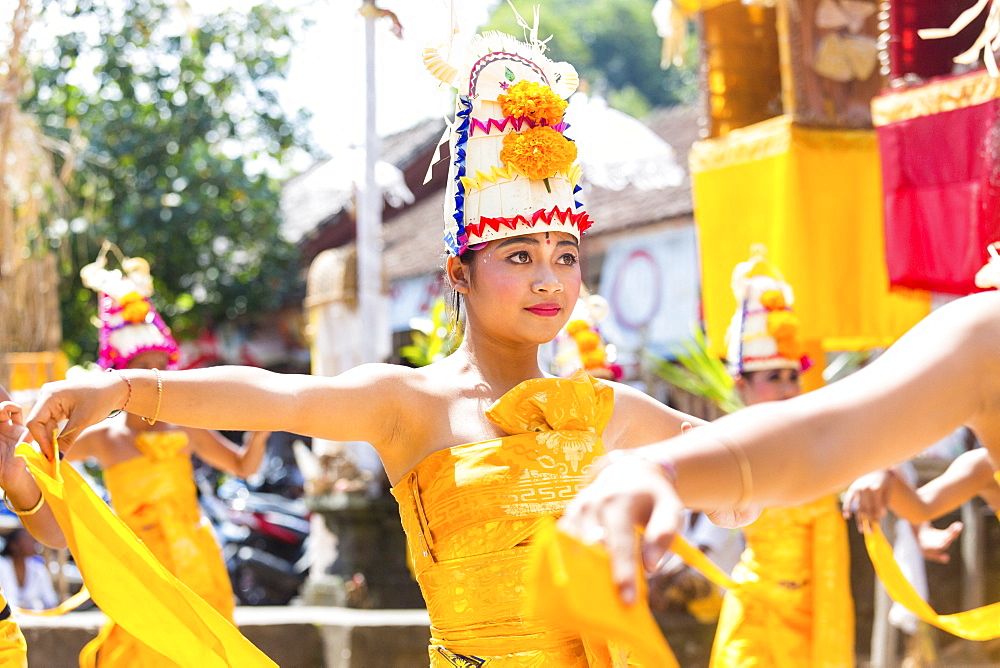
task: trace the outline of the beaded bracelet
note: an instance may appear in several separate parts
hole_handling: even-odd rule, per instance
[[[132,386],[129,379],[117,369],[108,369],[108,372],[115,372],[126,383],[128,390],[126,400],[121,408],[114,411],[108,415],[105,419],[117,416],[125,410],[130,400],[132,392]]]

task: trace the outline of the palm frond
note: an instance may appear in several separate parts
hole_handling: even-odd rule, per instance
[[[684,341],[674,349],[676,363],[647,354],[647,358],[652,365],[652,369],[656,375],[672,385],[697,396],[707,399],[727,413],[736,411],[744,406],[735,389],[734,382],[723,362],[709,352],[705,336],[699,328],[694,329],[692,339]]]

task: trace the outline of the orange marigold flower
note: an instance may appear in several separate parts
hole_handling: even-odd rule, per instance
[[[570,168],[577,156],[577,148],[574,142],[567,139],[560,133],[550,127],[540,126],[521,132],[511,133],[504,136],[500,159],[504,164],[513,166],[531,179],[543,179],[553,176],[558,172]]]
[[[794,339],[798,330],[798,320],[795,315],[788,311],[773,311],[768,314],[767,323],[768,333],[780,342],[782,341]]]
[[[136,323],[143,322],[148,314],[150,309],[149,304],[136,292],[130,292],[123,296],[120,301],[122,308],[122,316],[125,321]]]
[[[787,305],[783,293],[779,290],[769,290],[762,293],[760,300],[762,305],[765,309],[773,311],[773,310],[784,309]]]
[[[548,86],[534,82],[522,80],[510,87],[507,93],[498,97],[504,115],[519,118],[528,118],[537,125],[555,125],[561,122],[568,103],[552,91]]]
[[[574,337],[579,349],[582,352],[588,352],[598,349],[601,343],[601,339],[599,335],[591,330],[589,330],[578,332]]]
[[[776,339],[778,354],[785,358],[793,360],[799,360],[801,356],[801,351],[798,342],[793,338],[789,339]]]
[[[581,354],[581,361],[585,369],[589,369],[600,368],[604,366],[606,359],[605,354],[603,350],[595,350]]]
[[[566,326],[566,330],[571,336],[575,336],[579,332],[589,330],[590,326],[586,321],[578,319],[570,321]]]

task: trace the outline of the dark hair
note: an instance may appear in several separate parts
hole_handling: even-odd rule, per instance
[[[452,329],[454,333],[458,331],[462,321],[462,295],[450,285],[452,293],[451,305],[452,315]],[[463,253],[458,256],[458,260],[464,265],[468,267],[468,274],[471,281],[474,271],[476,250],[472,249],[466,249]]]
[[[22,534],[27,533],[27,529],[20,528],[16,528],[6,535],[4,547],[0,551],[0,555],[7,557],[13,557],[12,546],[18,540]]]

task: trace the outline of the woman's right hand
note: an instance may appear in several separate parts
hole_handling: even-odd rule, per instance
[[[38,398],[28,417],[27,426],[45,456],[51,460],[55,454],[54,438],[58,432],[59,448],[67,451],[83,430],[105,418],[116,410],[123,408],[129,396],[129,387],[119,373],[90,373],[81,378],[54,382],[43,385]],[[65,420],[65,426],[59,432],[59,424]]]
[[[895,473],[890,469],[885,469],[867,474],[855,480],[844,494],[842,505],[844,518],[849,519],[853,513],[859,533],[866,533],[869,526],[879,523],[886,513],[895,479]]]
[[[613,578],[623,601],[630,605],[636,601],[638,578],[646,576],[637,570],[638,560],[636,527],[645,529],[641,540],[642,560],[647,570],[652,571],[658,566],[680,528],[683,507],[672,484],[657,464],[634,454],[623,454],[601,468],[594,481],[578,493],[568,506],[558,525],[562,530],[587,543],[602,543],[609,553]]]

